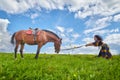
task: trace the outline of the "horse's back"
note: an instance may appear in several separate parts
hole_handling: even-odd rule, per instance
[[[19,30],[21,31],[17,31],[19,32],[17,33],[20,39],[18,40],[21,40],[28,44],[34,44],[34,42],[42,42],[43,41],[43,37],[44,33],[42,30],[38,30],[36,34],[34,34],[29,30]]]
[[[17,36],[27,35],[31,35],[32,33],[32,31],[30,30],[21,30],[17,32],[16,33]]]
[[[22,36],[25,31],[26,30],[21,30],[17,32],[16,31],[15,38],[17,40],[21,40],[22,38]]]

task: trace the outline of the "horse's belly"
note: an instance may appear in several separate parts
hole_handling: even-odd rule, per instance
[[[25,44],[32,45],[37,45],[37,43],[27,43]]]
[[[31,45],[34,44],[35,40],[34,41],[34,36],[32,35],[28,35],[24,37],[25,44],[26,43]]]

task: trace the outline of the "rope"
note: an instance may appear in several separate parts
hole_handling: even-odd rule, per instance
[[[80,48],[86,45],[83,45],[79,46],[70,48],[60,49],[63,50],[70,50]]]

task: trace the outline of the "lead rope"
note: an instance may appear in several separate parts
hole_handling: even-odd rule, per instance
[[[80,45],[82,46],[77,46],[70,48],[61,49],[62,51],[66,50],[70,50],[80,48],[86,45]]]

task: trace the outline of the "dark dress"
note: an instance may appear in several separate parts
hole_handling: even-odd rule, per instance
[[[103,56],[101,57],[111,58],[112,57],[111,53],[109,49],[109,46],[108,45],[104,43],[101,45],[99,45],[99,42],[95,41],[97,42],[93,42],[93,45],[96,46],[100,46],[101,47],[100,51],[98,55],[98,57]]]

